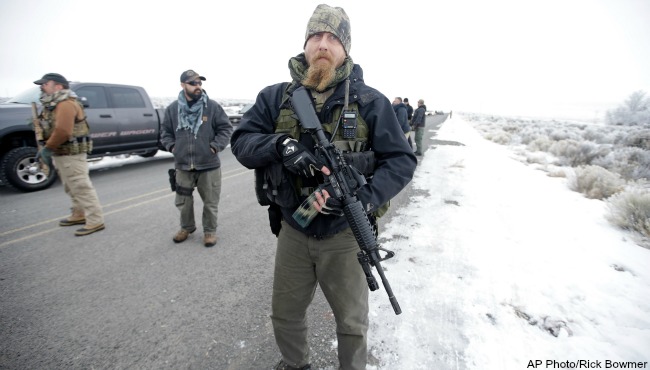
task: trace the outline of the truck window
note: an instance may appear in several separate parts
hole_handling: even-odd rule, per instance
[[[76,94],[80,97],[85,97],[87,100],[88,108],[108,108],[107,100],[104,88],[100,86],[85,86],[75,90]]]
[[[146,106],[143,98],[139,91],[136,89],[121,87],[110,87],[109,89],[114,108],[146,108]]]

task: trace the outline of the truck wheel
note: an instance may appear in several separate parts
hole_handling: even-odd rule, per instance
[[[34,147],[18,147],[7,152],[3,159],[1,168],[2,174],[8,184],[22,191],[28,192],[46,189],[54,183],[57,177],[56,171],[53,167],[49,176],[46,176],[40,169],[36,172],[31,172],[30,169],[35,162],[35,157],[38,150]]]
[[[142,157],[144,158],[147,158],[152,157],[156,155],[158,150],[153,150],[148,152],[147,152],[143,154],[138,155]]]

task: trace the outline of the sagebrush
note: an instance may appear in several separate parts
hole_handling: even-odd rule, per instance
[[[650,99],[645,98],[645,94],[638,93],[629,99],[624,106],[615,112],[608,112],[608,121],[613,125],[607,125],[551,120],[539,120],[468,114],[463,115],[486,139],[512,147],[522,160],[539,168],[554,176],[567,175],[569,188],[584,194],[587,198],[606,200],[613,213],[609,220],[616,225],[638,233],[650,241],[650,186],[647,186],[650,175],[650,122],[644,121],[646,109],[650,114]]]

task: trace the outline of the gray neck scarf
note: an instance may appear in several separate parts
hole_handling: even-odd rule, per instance
[[[197,133],[203,121],[203,110],[207,105],[209,99],[204,89],[199,100],[190,107],[188,104],[184,91],[180,91],[178,99],[178,108],[179,122],[177,130],[190,130],[196,138]]]

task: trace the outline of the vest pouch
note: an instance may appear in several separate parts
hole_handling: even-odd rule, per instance
[[[255,168],[254,170],[255,190],[255,194],[259,205],[264,206],[268,206],[272,204],[269,200],[267,196],[266,191],[268,187],[265,180],[265,168]]]
[[[90,154],[92,150],[92,140],[88,137],[73,137],[68,141],[58,147],[53,152],[58,155],[75,155],[85,153]]]
[[[81,154],[80,153],[80,149],[78,141],[77,142],[76,138],[72,138],[69,142],[71,146],[70,150],[70,154],[73,155]]]
[[[270,202],[274,203],[283,208],[295,208],[299,203],[299,201],[296,190],[290,175],[285,169],[282,163],[276,163],[264,168],[264,180],[262,187],[266,187],[265,192],[267,198]]]
[[[83,137],[81,142],[80,145],[80,149],[81,153],[84,153],[91,154],[93,147],[93,142],[91,138],[89,137]]]

